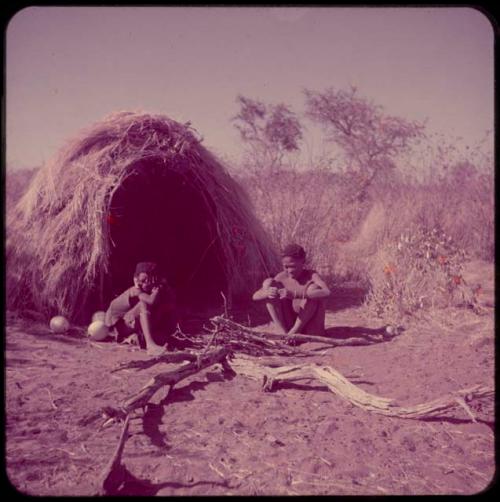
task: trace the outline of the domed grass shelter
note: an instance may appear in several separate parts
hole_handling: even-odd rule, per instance
[[[131,285],[135,264],[140,261],[156,261],[176,292],[180,305],[195,309],[222,304],[221,291],[230,300],[249,294],[269,272],[276,269],[277,259],[269,239],[254,215],[247,194],[229,175],[223,166],[200,142],[191,128],[163,116],[126,112],[114,113],[73,140],[53,160],[40,169],[7,220],[7,270],[6,277],[7,309],[16,312],[36,311],[45,315],[64,314],[74,322],[85,322],[92,311],[106,308],[112,298]]]

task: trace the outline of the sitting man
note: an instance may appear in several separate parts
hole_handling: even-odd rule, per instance
[[[292,336],[299,333],[315,335],[323,335],[325,331],[325,305],[324,298],[330,295],[330,291],[323,279],[314,271],[305,268],[306,253],[302,247],[296,244],[288,244],[283,251],[282,258],[283,271],[279,272],[274,278],[266,278],[263,282],[262,287],[254,293],[253,300],[265,300],[267,309],[278,332]]]
[[[152,262],[139,262],[136,267],[133,279],[134,285],[127,289],[111,302],[105,316],[105,323],[119,343],[134,333],[139,339],[139,345],[147,349],[148,354],[155,356],[161,355],[167,348],[163,345],[166,341],[163,335],[161,343],[157,343],[160,337],[156,331],[160,328],[175,324],[174,313],[174,297],[172,289],[166,285],[164,281],[160,281],[157,274],[157,265]]]

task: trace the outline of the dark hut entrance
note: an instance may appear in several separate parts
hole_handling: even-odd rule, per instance
[[[220,244],[213,222],[207,209],[208,203],[183,174],[165,168],[163,164],[148,161],[147,165],[136,164],[112,197],[108,219],[111,232],[112,247],[110,269],[105,295],[110,299],[132,285],[132,277],[136,263],[140,261],[155,261],[175,290],[180,306],[197,309],[216,305],[221,303],[220,291],[226,291],[227,281],[222,268]]]

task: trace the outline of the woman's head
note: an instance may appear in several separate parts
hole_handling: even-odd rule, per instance
[[[290,277],[295,278],[299,277],[304,267],[306,256],[305,250],[298,244],[293,243],[286,245],[282,252],[282,264],[285,271]]]
[[[156,282],[157,278],[157,264],[153,262],[141,262],[136,265],[136,268],[134,274],[134,285],[139,288],[142,292],[150,293]]]

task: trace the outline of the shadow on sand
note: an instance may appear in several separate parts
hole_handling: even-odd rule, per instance
[[[125,476],[125,480],[122,486],[112,495],[143,496],[155,496],[161,489],[166,488],[178,489],[179,488],[188,488],[205,485],[214,486],[219,486],[225,488],[232,488],[227,481],[218,482],[214,481],[202,480],[190,483],[171,482],[155,483],[137,478],[126,469]]]
[[[146,411],[143,417],[143,429],[146,436],[148,436],[152,444],[159,447],[168,447],[166,435],[160,431],[163,416],[166,411],[165,407],[172,402],[180,402],[193,401],[195,398],[195,392],[205,389],[207,385],[214,381],[232,380],[236,374],[229,371],[216,372],[208,370],[204,374],[206,381],[193,381],[186,385],[172,388],[166,397],[158,404],[148,403]]]
[[[206,382],[194,381],[187,385],[180,388],[173,388],[166,398],[162,400],[160,404],[148,404],[146,411],[143,417],[143,429],[144,433],[150,440],[152,444],[160,448],[169,449],[168,439],[166,434],[161,432],[160,428],[166,405],[171,402],[191,401],[195,399],[194,392],[204,389],[211,381]],[[226,488],[232,488],[227,481],[218,482],[216,481],[202,480],[190,483],[170,482],[156,483],[152,483],[148,480],[139,479],[135,476],[123,466],[124,469],[125,479],[120,488],[113,493],[113,495],[120,495],[153,496],[157,494],[160,489],[167,488],[177,489],[180,488],[189,488],[202,485],[220,486]],[[227,375],[220,378],[232,378],[232,375]]]
[[[325,337],[339,339],[345,339],[355,337],[366,337],[372,335],[381,335],[385,333],[385,325],[379,328],[371,328],[360,326],[353,327],[351,326],[338,326],[326,328],[325,333]]]
[[[344,310],[361,306],[365,299],[367,292],[366,288],[358,287],[337,287],[331,289],[331,295],[326,300],[326,307],[327,311],[335,313]]]

